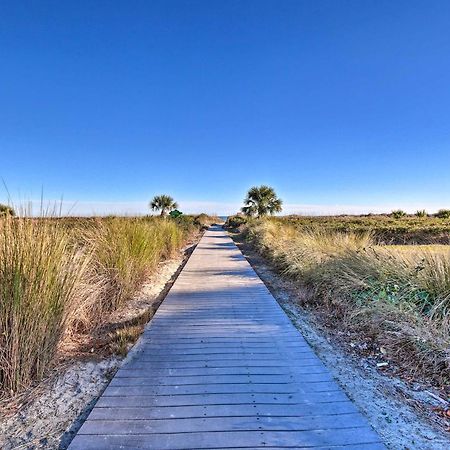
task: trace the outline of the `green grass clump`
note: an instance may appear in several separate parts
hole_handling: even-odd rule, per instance
[[[398,209],[400,210],[395,210],[391,212],[391,216],[395,219],[399,219],[406,216],[407,215],[405,211]]]

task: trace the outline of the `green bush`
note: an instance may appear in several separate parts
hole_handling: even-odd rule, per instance
[[[3,204],[0,204],[0,217],[3,216],[8,215],[15,216],[15,212],[13,208],[11,206]]]
[[[235,215],[233,216],[229,216],[225,224],[225,227],[230,228],[238,228],[242,225],[246,224],[247,222],[247,218],[243,216],[239,215]]]
[[[175,218],[173,218],[173,220],[186,234],[190,234],[198,230],[198,226],[195,222],[195,220],[193,216],[187,215],[182,215]]]
[[[440,209],[436,214],[435,216],[438,218],[445,219],[450,219],[450,210],[448,209]]]
[[[428,216],[428,213],[424,209],[422,210],[417,210],[415,214],[418,217],[423,218]]]
[[[209,215],[204,213],[194,216],[194,221],[197,226],[204,229],[208,228],[210,226],[215,223],[219,221],[218,217]]]
[[[405,211],[398,209],[400,210],[395,210],[391,212],[391,216],[396,219],[399,219],[406,216],[407,215]]]
[[[170,212],[169,211],[169,216],[172,218],[176,218],[182,215],[183,213],[177,209],[174,210]]]

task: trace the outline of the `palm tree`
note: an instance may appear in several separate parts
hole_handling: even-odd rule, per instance
[[[282,211],[282,200],[278,198],[273,188],[265,185],[258,186],[260,187],[255,186],[250,188],[244,201],[245,206],[241,209],[244,214],[248,216],[253,216],[255,215],[259,217],[268,215],[268,214],[272,215]]]
[[[171,196],[162,194],[164,195],[158,195],[154,197],[150,203],[150,208],[154,211],[161,211],[160,216],[164,216],[170,211],[177,209],[178,205]]]

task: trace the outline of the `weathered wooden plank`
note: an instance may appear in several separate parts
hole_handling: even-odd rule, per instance
[[[356,413],[357,409],[352,403],[345,400],[338,402],[287,405],[281,404],[240,404],[238,408],[234,405],[210,405],[159,407],[96,407],[89,416],[89,420],[103,420],[110,419],[112,414],[116,420],[127,420],[162,419],[206,417],[225,417],[248,416],[252,415],[258,417],[264,416],[275,417],[279,416],[283,417],[287,414],[298,417],[335,415],[351,413]]]
[[[128,386],[133,385],[137,386],[150,385],[165,385],[169,386],[190,385],[221,384],[243,384],[254,383],[277,384],[288,384],[294,381],[294,375],[251,375],[247,374],[239,375],[212,375],[182,376],[148,376],[148,374],[140,377],[134,376],[131,377],[117,376],[117,374],[108,386]],[[332,382],[332,380],[320,380],[323,381]]]
[[[256,345],[260,343],[267,346],[267,343],[262,342],[257,336],[252,336],[232,335],[228,334],[225,338],[225,336],[187,336],[183,337],[179,336],[161,336],[157,339],[142,339],[142,344],[152,344],[159,345],[164,342],[168,345],[177,344],[180,346],[192,343],[193,344],[198,344],[223,345],[224,348],[230,345],[252,345]],[[304,344],[297,347],[288,344],[294,340],[292,338],[286,339],[286,340],[272,336],[267,337],[275,341],[272,348],[276,350],[280,349],[280,352],[287,353],[297,348],[301,350],[305,348]],[[145,348],[141,348],[140,351],[145,351]],[[287,345],[283,346],[285,342]]]
[[[201,361],[205,362],[212,361],[225,361],[229,360],[246,362],[250,360],[252,362],[259,361],[278,362],[280,359],[280,354],[273,353],[269,354],[263,353],[248,353],[244,352],[240,353],[225,353],[221,355],[217,353],[207,354],[183,354],[179,355],[175,354],[168,354],[166,355],[159,353],[152,355],[146,352],[141,352],[140,357],[143,361],[160,362],[166,362],[189,361],[187,362]],[[307,363],[318,364],[319,362],[316,356],[311,353],[303,354],[290,354],[290,360],[294,363],[302,364]]]
[[[220,383],[246,383],[250,382],[255,383],[292,383],[293,381],[304,384],[322,382],[334,382],[331,376],[327,374],[304,374],[302,378],[289,374],[213,374],[179,375],[173,375],[168,373],[162,374],[143,372],[143,371],[136,373],[137,371],[129,370],[131,371],[121,371],[116,374],[109,386],[118,386],[126,380],[135,380],[136,384],[143,385],[147,384],[156,385],[181,385]]]
[[[366,443],[378,443],[380,438],[368,427],[333,430],[281,431],[235,431],[177,433],[138,435],[119,435],[115,434],[101,435],[77,435],[71,445],[71,450],[89,450],[127,448],[140,448],[164,450],[209,449],[215,449],[219,447],[230,448],[249,448],[273,446],[277,448],[295,448],[300,449],[304,448],[358,445]]]
[[[79,434],[133,434],[138,435],[142,434],[171,433],[174,429],[178,433],[200,432],[243,431],[279,431],[336,430],[350,428],[365,427],[365,421],[359,413],[350,413],[337,415],[311,416],[304,417],[290,416],[286,410],[286,416],[260,416],[255,419],[254,415],[233,417],[203,417],[159,420],[155,419],[125,420],[116,419],[114,410],[110,410],[110,415],[107,419],[86,421],[80,429]]]
[[[292,353],[296,353],[300,354],[308,352],[312,355],[315,356],[311,349],[302,344],[298,346],[291,346],[287,340],[287,345],[283,347],[283,343],[271,344],[257,340],[243,340],[237,339],[218,340],[202,339],[195,339],[191,340],[187,339],[182,340],[178,339],[168,339],[164,344],[170,348],[167,349],[169,354],[179,353],[187,351],[191,348],[195,353],[204,349],[208,352],[222,348],[230,349],[229,353],[240,348],[244,351],[253,352],[259,348],[261,351],[266,352],[269,350],[288,356]],[[135,354],[148,352],[151,347],[157,351],[164,351],[163,341],[158,341],[152,340],[150,341],[142,340],[143,348],[138,350]],[[286,358],[281,358],[283,362]]]
[[[148,379],[122,378],[109,385],[105,392],[105,395],[113,396],[117,395],[121,396],[130,395],[177,395],[237,393],[286,393],[293,394],[298,393],[335,392],[341,389],[333,382],[301,383],[254,383],[250,382],[238,383],[213,383],[187,384],[163,385],[154,385],[150,383]]]
[[[151,363],[147,363],[148,365],[141,368],[125,366],[116,373],[115,377],[154,377],[155,380],[172,378],[172,377],[189,379],[190,377],[225,375],[256,375],[260,376],[269,375],[295,375],[296,380],[300,382],[319,381],[326,381],[332,379],[331,375],[323,367],[319,370],[312,370],[308,367],[298,371],[286,366],[282,367],[277,366],[273,367],[248,367],[243,366],[231,367],[222,367],[218,368],[212,367],[188,368],[159,368],[153,367]]]
[[[193,361],[187,360],[170,361],[160,360],[155,361],[150,358],[142,360],[138,359],[131,361],[127,365],[128,368],[135,367],[174,368],[189,368],[212,367],[220,368],[227,367],[286,367],[296,371],[300,370],[303,368],[305,372],[319,370],[323,368],[323,364],[317,361],[312,360],[298,361],[293,361],[291,366],[288,361],[277,362],[276,360],[260,359],[242,359],[206,360]]]
[[[187,350],[174,349],[167,351],[161,348],[155,349],[150,347],[145,349],[145,351],[139,352],[142,355],[154,356],[156,358],[163,356],[170,358],[175,358],[187,356],[197,358],[199,355],[205,357],[230,355],[232,356],[226,356],[231,359],[233,355],[245,356],[250,358],[260,356],[270,358],[275,356],[278,360],[280,355],[285,355],[291,357],[297,357],[300,359],[318,359],[310,349],[306,349],[287,351],[280,351],[278,352],[276,348],[259,348],[261,349],[252,348],[248,349],[244,347],[238,347],[222,349],[218,347],[213,348],[195,349],[185,349]]]
[[[284,405],[303,404],[328,403],[334,401],[344,401],[349,399],[344,393],[339,391],[331,392],[301,394],[249,393],[232,393],[210,394],[177,395],[174,393],[171,395],[116,395],[110,396],[108,391],[105,391],[98,401],[96,406],[108,407],[124,406],[183,406],[206,405],[234,405],[254,403],[255,404],[286,404]]]

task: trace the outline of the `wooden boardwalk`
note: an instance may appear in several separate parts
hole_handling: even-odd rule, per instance
[[[70,445],[70,450],[109,449],[172,449],[297,448],[364,450],[385,449],[378,437],[339,386],[291,322],[235,245],[220,227],[212,227],[203,237],[130,356],[112,380]]]

